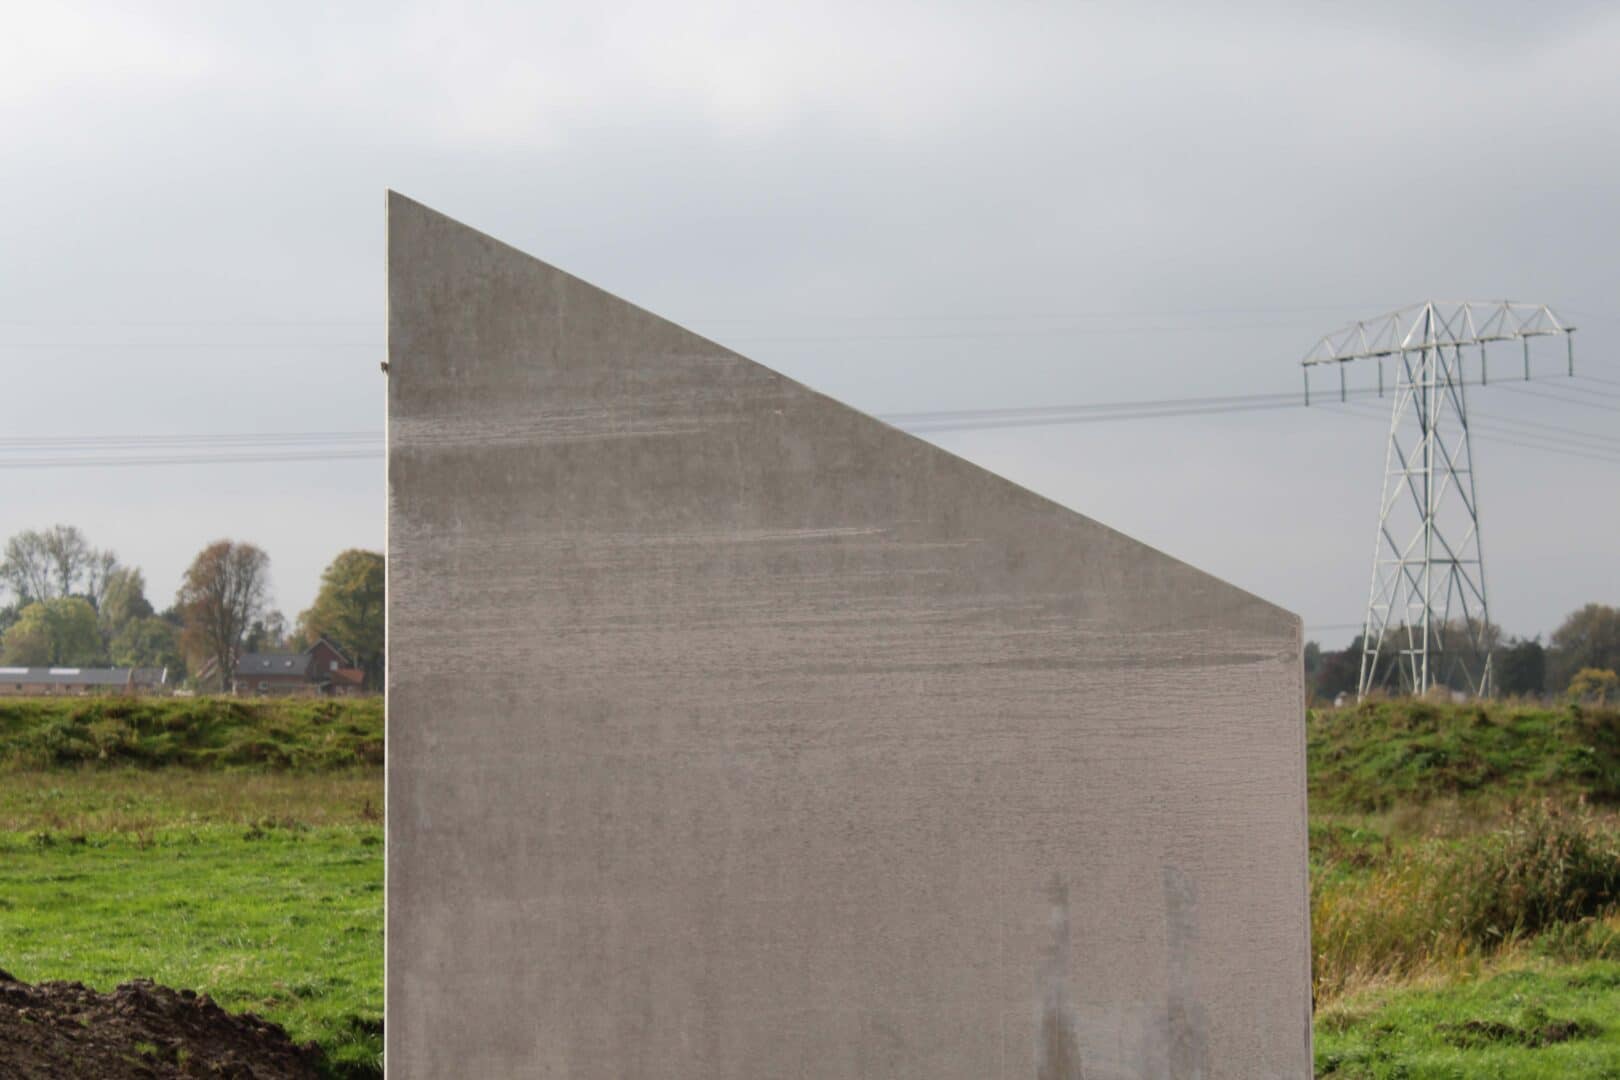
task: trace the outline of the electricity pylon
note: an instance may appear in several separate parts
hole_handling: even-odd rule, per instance
[[[1379,394],[1383,393],[1385,360],[1394,363],[1394,396],[1368,606],[1363,627],[1359,694],[1396,682],[1399,688],[1420,695],[1438,684],[1486,697],[1493,692],[1492,636],[1480,531],[1478,491],[1467,407],[1464,347],[1478,347],[1480,384],[1488,383],[1486,346],[1520,340],[1526,381],[1530,378],[1530,339],[1541,336],[1564,335],[1570,374],[1574,374],[1572,332],[1547,306],[1505,302],[1430,302],[1349,326],[1323,338],[1303,359],[1308,405],[1312,366],[1339,364],[1341,399],[1345,394],[1344,364],[1363,359],[1377,360]]]

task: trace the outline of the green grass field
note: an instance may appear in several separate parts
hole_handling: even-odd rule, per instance
[[[382,999],[382,713],[377,703],[191,701],[0,703],[0,966],[25,980],[77,979],[103,990],[137,976],[207,992],[229,1008],[257,1011],[325,1048],[334,1077],[375,1076],[380,1070]],[[1317,1072],[1332,1078],[1616,1077],[1620,1065],[1620,712],[1502,704],[1484,708],[1395,701],[1311,714],[1307,721],[1312,814],[1311,865]]]
[[[0,966],[23,980],[72,979],[106,991],[136,976],[207,993],[229,1009],[257,1012],[286,1026],[294,1038],[319,1042],[335,1078],[381,1075],[383,959],[381,709],[377,703],[251,703],[196,701],[158,703],[0,703]]]
[[[160,830],[147,834],[9,834],[0,840],[0,932],[7,969],[21,979],[71,978],[105,990],[136,975],[207,993],[227,1009],[256,1011],[285,1025],[294,1039],[319,1041],[339,1076],[377,1075],[383,1006],[381,826],[253,827],[218,825]]]
[[[1477,1080],[1482,1077],[1521,1080],[1560,1080],[1614,1078],[1620,1070],[1620,962],[1589,962],[1516,968],[1485,977],[1455,981],[1441,987],[1391,989],[1368,993],[1318,1012],[1314,1027],[1318,1076],[1376,1078],[1380,1080]]]

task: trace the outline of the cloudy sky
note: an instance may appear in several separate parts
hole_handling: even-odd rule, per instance
[[[1513,633],[1544,633],[1581,602],[1620,603],[1620,65],[1620,6],[1368,2],[1354,5],[839,4],[301,4],[10,4],[0,49],[0,534],[69,521],[144,570],[160,607],[199,547],[224,536],[255,541],[271,554],[277,603],[291,616],[311,601],[321,567],[342,548],[383,544],[383,471],[367,435],[383,429],[383,191],[397,189],[873,413],[1061,405],[1294,391],[1302,355],[1329,329],[1428,297],[1544,301],[1577,326],[1578,380],[1559,380],[1561,350],[1536,355],[1540,386],[1491,385],[1470,400],[1523,438],[1480,439],[1478,478],[1495,619]],[[1368,404],[930,433],[939,444],[1299,612],[1326,644],[1347,642],[1363,613],[1384,456],[1384,421]],[[320,460],[43,467],[44,462],[242,454],[244,435],[358,433],[317,449]]]

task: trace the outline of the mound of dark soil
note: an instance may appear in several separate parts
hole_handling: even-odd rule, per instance
[[[107,995],[70,982],[21,983],[0,970],[0,1076],[22,1080],[163,1080],[202,1077],[236,1080],[317,1080],[321,1056],[313,1044],[295,1045],[281,1027],[251,1014],[229,1014],[206,997],[187,990],[177,991],[143,980],[126,983]]]

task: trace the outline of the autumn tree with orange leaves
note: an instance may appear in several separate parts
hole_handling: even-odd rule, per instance
[[[254,621],[265,614],[269,593],[269,558],[263,550],[249,543],[220,540],[201,550],[187,571],[176,600],[184,621],[183,643],[188,654],[199,659],[213,659],[221,678],[221,689],[229,691],[245,634]]]

